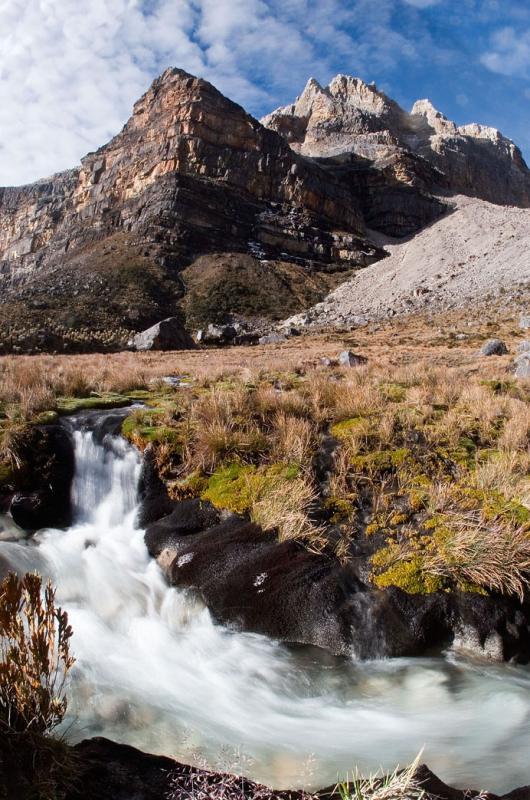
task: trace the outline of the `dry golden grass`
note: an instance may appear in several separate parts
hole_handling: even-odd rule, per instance
[[[359,330],[293,338],[279,345],[167,353],[122,353],[111,355],[0,357],[0,432],[5,440],[2,459],[16,466],[18,435],[37,412],[53,407],[57,397],[149,389],[160,410],[147,425],[165,429],[160,439],[145,439],[140,418],[131,439],[141,445],[154,440],[157,463],[176,496],[203,492],[215,472],[233,466],[256,471],[283,464],[300,467],[299,480],[283,482],[283,489],[255,498],[253,514],[268,529],[275,527],[283,538],[321,539],[322,530],[311,522],[313,506],[318,508],[314,518],[333,524],[340,533],[342,551],[369,523],[392,541],[404,515],[418,529],[426,517],[454,507],[457,486],[456,511],[476,511],[486,504],[501,515],[512,502],[522,520],[530,501],[528,473],[530,458],[530,382],[513,380],[510,356],[486,358],[477,355],[482,342],[494,334],[503,337],[513,353],[521,336],[516,320],[495,319],[495,330],[486,318],[459,319],[447,314],[437,319],[425,317],[371,325]],[[346,347],[367,357],[367,364],[354,368],[326,367],[321,358],[334,358]],[[160,381],[165,375],[187,375],[191,388],[172,391]],[[328,440],[337,437],[322,476],[322,444]],[[519,524],[512,520],[511,527],[517,540]],[[463,330],[469,338],[457,339],[454,333]]]
[[[504,594],[516,594],[522,601],[530,583],[530,537],[525,527],[512,528],[500,522],[486,520],[477,512],[448,512],[447,519],[448,532],[439,548],[424,559],[424,570],[434,575],[445,577],[463,584],[467,583],[483,587]]]
[[[252,505],[250,511],[251,520],[261,526],[264,531],[277,531],[279,541],[294,540],[304,541],[310,549],[318,551],[323,548],[324,542],[322,535],[323,529],[311,522],[309,513],[318,496],[313,486],[302,476],[289,481],[287,487],[285,481],[279,481],[267,489]]]

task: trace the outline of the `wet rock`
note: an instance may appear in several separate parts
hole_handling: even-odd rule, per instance
[[[167,515],[159,519],[147,528],[144,539],[150,555],[157,558],[163,551],[169,548],[177,549],[179,537],[199,532],[212,527],[219,522],[219,512],[208,502],[204,502],[197,498],[183,500],[173,504],[173,510]]]
[[[151,446],[144,451],[138,490],[140,503],[136,522],[140,528],[144,528],[172,512],[176,506],[176,502],[170,498],[166,486],[159,476],[155,461],[155,454]]]
[[[15,476],[15,491],[11,500],[9,509],[15,523],[25,530],[32,531],[45,527],[67,528],[72,522],[71,487],[74,471],[74,453],[71,439],[66,429],[59,425],[51,425],[31,429],[20,450],[21,466]]]
[[[74,747],[82,775],[75,789],[70,791],[64,800],[162,800],[167,797],[176,800],[188,800],[192,798],[222,798],[226,800],[296,800],[302,800],[308,796],[295,790],[277,791],[255,783],[247,778],[210,771],[182,764],[164,756],[147,754],[127,745],[115,743],[100,736],[80,743]]]
[[[502,340],[494,338],[487,341],[482,347],[479,354],[483,356],[504,355],[508,353],[508,349],[506,345]]]
[[[194,349],[196,345],[192,338],[185,329],[180,318],[176,317],[171,317],[157,323],[146,330],[135,335],[131,341],[131,345],[136,351],[155,350],[183,350]]]
[[[183,501],[173,513],[148,529],[145,542],[151,554],[157,556],[172,586],[195,589],[218,621],[241,630],[256,632],[280,640],[319,646],[335,653],[365,659],[418,655],[452,645],[495,660],[530,661],[530,607],[522,606],[516,599],[457,592],[410,595],[395,587],[377,591],[367,580],[366,556],[361,549],[352,563],[344,566],[328,555],[312,553],[294,541],[279,542],[273,533],[266,533],[244,518],[231,516],[215,523],[215,510],[196,501]]]

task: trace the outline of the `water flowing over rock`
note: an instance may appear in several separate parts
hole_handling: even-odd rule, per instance
[[[446,780],[462,785],[483,785],[501,793],[527,780],[530,679],[528,670],[514,662],[507,667],[487,661],[467,662],[456,654],[362,662],[314,649],[281,645],[278,638],[308,640],[308,633],[320,631],[318,643],[328,647],[333,638],[350,636],[351,610],[356,608],[359,639],[366,655],[382,654],[385,643],[403,643],[403,619],[412,621],[407,634],[411,647],[422,631],[461,622],[461,645],[483,643],[488,653],[493,648],[492,627],[502,636],[508,656],[524,643],[525,617],[515,603],[500,601],[493,614],[488,597],[464,595],[455,603],[445,595],[420,599],[398,592],[368,594],[353,566],[342,569],[325,557],[309,553],[293,542],[279,543],[242,518],[227,517],[196,501],[173,505],[171,515],[153,526],[148,548],[155,554],[166,548],[175,558],[165,563],[178,585],[171,588],[144,545],[144,531],[137,527],[141,465],[140,454],[117,434],[125,411],[87,412],[70,419],[76,459],[72,497],[74,522],[67,531],[39,530],[30,542],[0,541],[0,569],[38,570],[57,584],[57,599],[70,615],[76,664],[69,689],[70,704],[65,729],[71,742],[85,738],[87,733],[118,739],[123,745],[97,739],[78,746],[87,770],[81,783],[87,798],[129,797],[132,789],[139,798],[154,798],[161,767],[174,770],[184,778],[187,768],[131,750],[130,744],[185,760],[196,753],[214,763],[223,747],[242,748],[252,758],[251,777],[272,786],[299,786],[308,754],[318,753],[313,776],[315,786],[329,786],[351,769],[352,754],[363,773],[409,761],[427,740],[429,764]],[[230,626],[215,624],[196,588]],[[275,641],[266,637],[259,621],[274,622]],[[262,613],[276,608],[275,616]]]

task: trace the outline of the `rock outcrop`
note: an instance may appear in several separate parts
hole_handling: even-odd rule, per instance
[[[0,352],[119,350],[137,333],[182,312],[188,325],[203,327],[234,315],[280,319],[318,303],[348,275],[385,257],[377,236],[406,237],[418,231],[448,211],[442,195],[458,191],[496,202],[530,206],[530,174],[517,147],[493,129],[474,125],[457,127],[425,101],[419,101],[409,114],[370,84],[339,75],[324,89],[312,79],[294,105],[276,111],[260,123],[206,82],[177,69],[167,69],[134,106],[133,113],[123,130],[97,152],[86,155],[79,167],[27,186],[0,189]]]
[[[449,646],[498,661],[511,660],[527,663],[530,659],[530,631],[527,624],[528,603],[523,608],[517,599],[461,592],[436,592],[429,594],[409,594],[393,586],[381,592],[366,580],[365,564],[371,550],[358,549],[356,558],[345,566],[324,554],[312,553],[295,541],[279,541],[273,533],[266,533],[246,518],[231,514],[219,515],[209,503],[189,498],[175,504],[171,512],[149,526],[145,534],[145,542],[150,555],[157,558],[171,585],[197,591],[217,621],[236,629],[255,632],[283,641],[314,645],[338,654],[370,659],[419,655]]]
[[[122,743],[117,743],[102,737],[95,737],[81,742],[74,747],[79,778],[68,786],[64,796],[68,800],[132,800],[160,800],[167,797],[173,800],[188,800],[192,797],[219,798],[226,800],[316,800],[330,800],[338,796],[337,786],[332,786],[310,794],[303,790],[275,790],[256,783],[248,778],[183,764],[165,756],[149,754]],[[419,765],[415,774],[415,781],[422,787],[424,800],[468,800],[486,796],[491,800],[530,800],[530,787],[518,788],[501,798],[489,792],[480,792],[472,789],[461,790],[450,787],[441,780],[424,765]],[[24,786],[20,790],[20,797],[31,796],[31,786]],[[0,770],[0,787],[10,783]]]
[[[135,335],[130,344],[136,351],[157,350],[179,350],[194,349],[196,346],[192,338],[183,325],[180,317],[171,317],[157,323],[146,330]]]
[[[346,164],[350,157],[352,173],[358,166],[359,161],[367,160],[384,173],[391,173],[399,183],[442,188],[501,204],[530,207],[530,173],[517,146],[494,128],[474,124],[458,126],[435,108],[429,100],[417,101],[409,114],[373,84],[368,85],[358,78],[337,75],[326,88],[312,78],[294,104],[276,110],[262,120],[263,124],[280,133],[296,153]]]

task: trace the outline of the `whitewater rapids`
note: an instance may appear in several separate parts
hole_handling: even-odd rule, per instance
[[[77,660],[69,689],[70,703],[64,730],[72,741],[100,734],[154,752],[243,773],[277,787],[329,785],[357,766],[363,771],[409,763],[424,746],[423,759],[445,782],[502,792],[529,782],[530,722],[530,669],[457,660],[452,656],[362,663],[336,658],[314,648],[288,647],[256,635],[233,632],[213,623],[207,610],[193,595],[167,586],[156,563],[147,556],[142,531],[135,526],[141,458],[123,439],[108,435],[100,442],[83,417],[73,429],[76,463],[73,493],[75,524],[67,531],[43,530],[27,542],[0,542],[0,551],[18,571],[37,569],[56,583],[59,602],[67,609],[74,632],[72,647]]]

